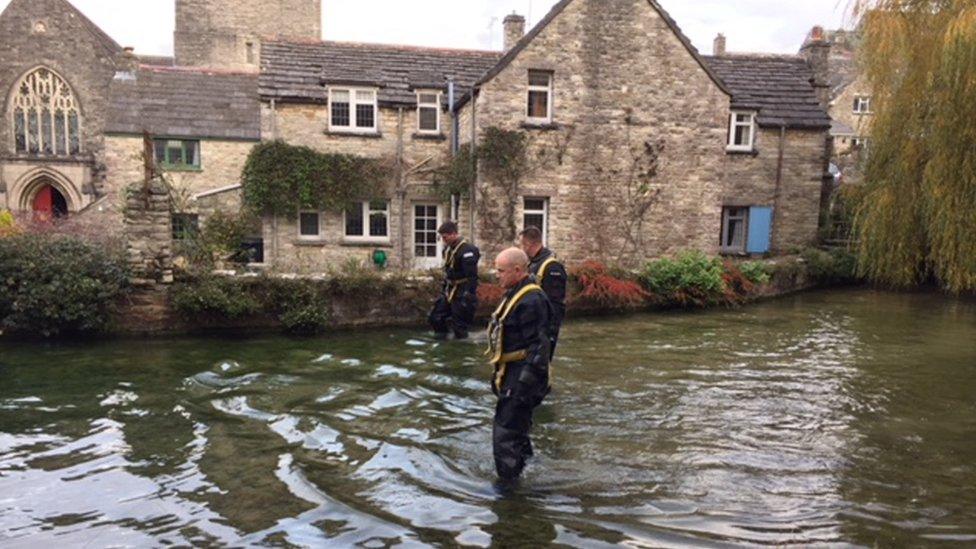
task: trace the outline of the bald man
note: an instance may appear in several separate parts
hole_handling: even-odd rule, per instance
[[[489,357],[494,369],[492,388],[498,399],[493,426],[493,452],[498,476],[506,480],[514,480],[520,476],[527,460],[534,453],[529,435],[534,410],[543,400],[548,392],[551,345],[550,331],[553,317],[552,306],[544,291],[533,280],[528,273],[529,257],[519,248],[510,248],[500,253],[495,262],[498,278],[506,293],[501,303],[492,316],[489,326]]]

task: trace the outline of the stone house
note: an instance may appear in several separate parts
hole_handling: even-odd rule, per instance
[[[177,188],[173,235],[178,238],[213,211],[240,209],[240,171],[253,144],[270,140],[388,160],[395,168],[382,196],[347,207],[344,212],[296,211],[293,216],[267,216],[253,234],[259,262],[282,272],[321,271],[349,259],[367,260],[376,249],[384,250],[394,265],[420,269],[438,264],[437,224],[452,217],[459,220],[465,233],[490,253],[510,243],[514,231],[528,224],[542,227],[548,243],[570,262],[594,258],[628,263],[687,249],[733,254],[784,252],[816,241],[831,126],[823,96],[828,42],[814,39],[798,56],[728,54],[719,42],[713,56],[700,55],[664,10],[654,0],[563,0],[528,34],[521,16],[506,17],[504,51],[475,51],[321,41],[319,0],[284,0],[287,10],[256,0],[177,0],[176,58],[141,57],[115,43],[65,0],[13,0],[0,17],[0,89],[10,90],[3,110],[11,122],[0,124],[0,207],[82,215],[105,214],[105,224],[118,219],[119,190],[141,177],[143,134],[152,135],[155,156]],[[447,201],[435,190],[433,173],[463,144],[483,145],[489,127],[524,133],[530,165],[513,185],[504,186],[482,170],[469,192]],[[38,91],[47,89],[71,96],[54,100]]]

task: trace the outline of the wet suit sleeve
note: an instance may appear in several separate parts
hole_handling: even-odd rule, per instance
[[[462,276],[470,282],[469,287],[472,291],[477,290],[478,272],[478,266],[480,259],[480,251],[475,246],[467,246],[465,249],[460,251],[461,255],[460,259]]]
[[[525,360],[534,368],[543,370],[548,367],[550,360],[551,346],[549,336],[549,329],[551,313],[551,306],[544,296],[538,294],[522,302],[516,310],[522,341],[526,342],[527,356]]]

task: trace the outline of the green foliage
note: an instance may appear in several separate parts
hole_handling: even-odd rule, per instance
[[[490,127],[485,130],[484,135],[478,144],[477,155],[487,178],[495,180],[507,185],[516,184],[522,179],[528,168],[527,137],[525,133],[518,131],[505,130],[495,127]]]
[[[439,198],[444,201],[448,201],[454,196],[469,196],[471,188],[476,179],[477,168],[471,152],[471,144],[463,144],[456,155],[450,158],[448,164],[433,172],[433,187]]]
[[[976,11],[973,0],[856,0],[863,37],[862,60],[872,94],[871,143],[865,167],[866,195],[858,210],[855,223],[860,272],[876,282],[899,287],[914,286],[936,278],[952,292],[976,291],[976,148],[976,85],[972,76],[976,71]]]
[[[214,319],[240,319],[256,314],[261,308],[261,303],[238,279],[214,276],[206,276],[174,285],[171,294],[172,303],[177,311],[189,317],[203,316]]]
[[[382,161],[345,154],[321,153],[307,147],[288,145],[280,140],[256,145],[252,150],[245,164],[242,175],[244,204],[255,212],[291,215],[300,208],[311,208],[321,210],[340,211],[352,201],[372,199],[379,194],[383,183],[390,178],[390,170]]]
[[[771,270],[766,262],[758,261],[752,261],[740,264],[738,268],[742,275],[753,284],[758,285],[763,285],[769,283],[771,279]]]
[[[16,334],[47,337],[98,331],[105,327],[112,303],[121,293],[127,281],[123,258],[71,237],[55,235],[24,234],[0,239],[0,326],[5,330]]]
[[[11,236],[19,232],[19,228],[13,215],[9,210],[2,210],[0,213],[0,238]]]
[[[725,282],[723,278],[724,268],[721,260],[709,257],[698,251],[681,252],[676,259],[662,259],[647,264],[641,276],[641,280],[645,287],[666,303],[684,306],[703,306],[716,304],[721,302],[726,290]]]
[[[808,276],[819,284],[828,285],[853,284],[859,281],[857,265],[857,256],[845,249],[838,248],[827,250],[810,248],[803,251],[801,256],[806,266]]]
[[[248,258],[243,255],[242,248],[246,239],[260,230],[260,222],[253,214],[247,211],[232,213],[217,211],[208,216],[200,232],[186,234],[184,238],[174,242],[174,254],[188,259],[190,270],[198,269],[204,271],[212,270],[215,266],[215,260],[219,259],[243,264],[248,262]]]

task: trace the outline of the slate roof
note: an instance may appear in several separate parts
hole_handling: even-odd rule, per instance
[[[729,54],[721,57],[708,56],[704,57],[732,92],[732,108],[758,110],[757,123],[761,126],[785,127],[797,129],[825,129],[830,127],[831,119],[820,104],[811,82],[813,73],[806,60],[798,56]]]
[[[132,73],[119,73],[110,85],[110,105],[106,133],[140,134],[144,131],[160,136],[260,140],[260,100],[257,92],[258,74],[196,69],[158,67],[144,65]]]
[[[378,100],[383,105],[416,105],[415,88],[447,89],[447,78],[452,77],[458,87],[458,97],[499,61],[502,53],[491,51],[461,50],[325,41],[279,41],[265,42],[262,47],[259,92],[263,98],[271,99],[326,102],[328,84],[343,84],[379,87]]]

